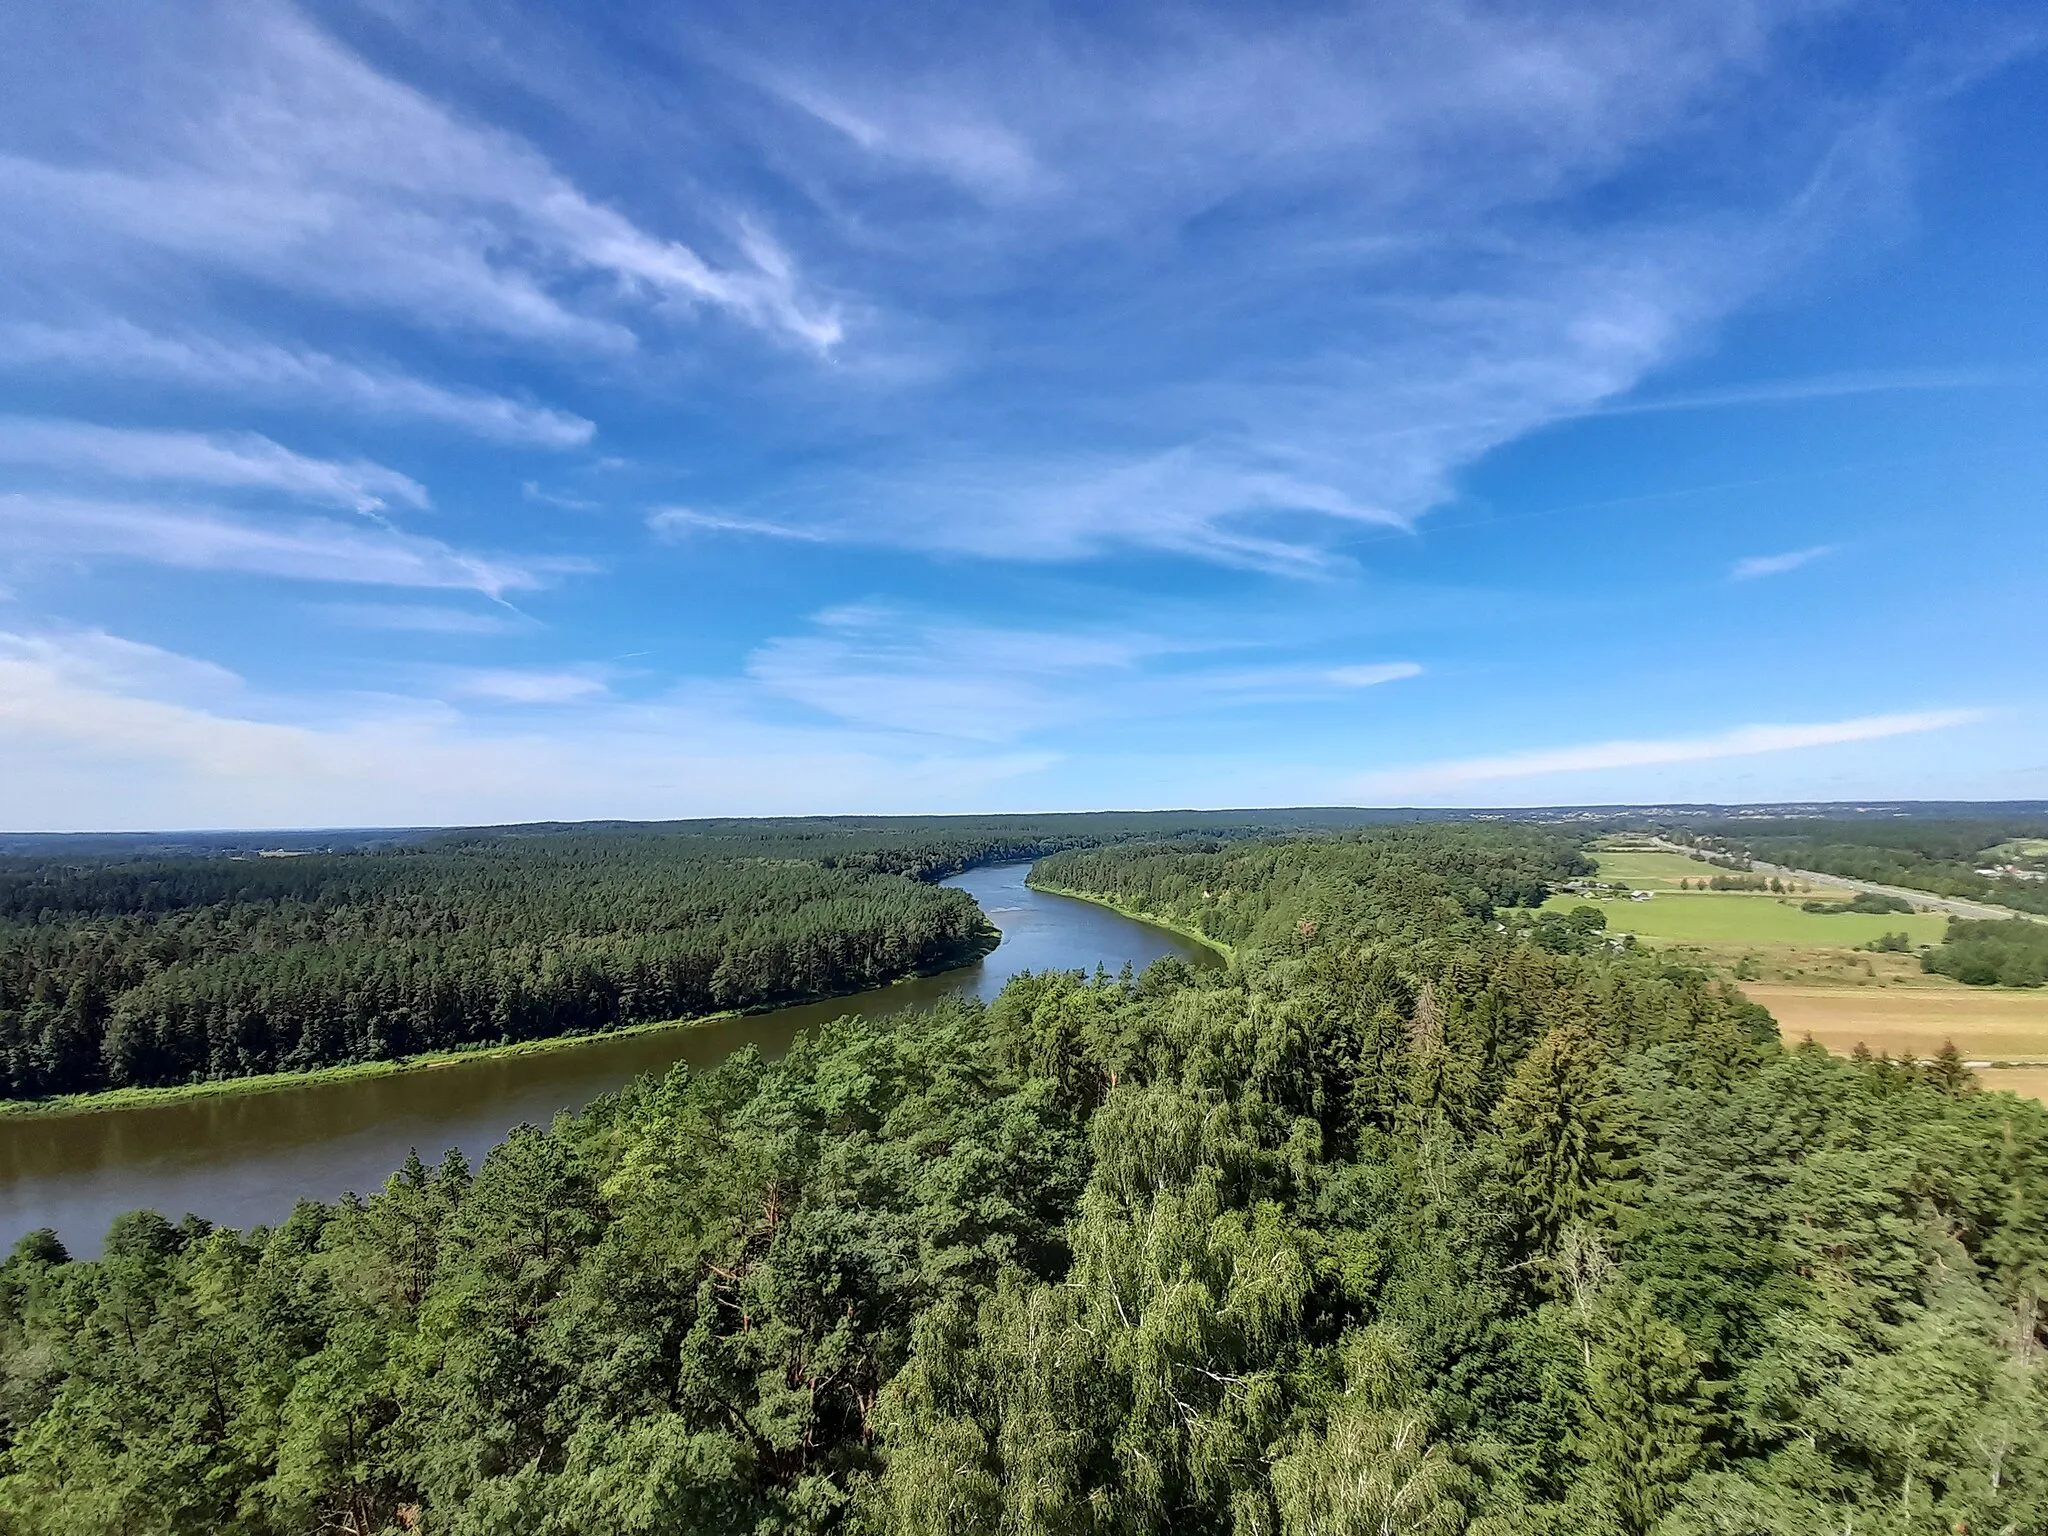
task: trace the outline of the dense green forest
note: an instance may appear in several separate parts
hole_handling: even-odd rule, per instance
[[[2017,815],[1995,820],[1956,816],[1844,820],[1786,819],[1709,821],[1670,831],[1667,835],[1708,848],[1802,869],[2001,905],[2016,910],[2048,915],[2048,880],[1978,873],[2009,862],[2027,874],[2048,874],[2048,857],[1993,852],[2014,841],[2048,839],[2048,816]]]
[[[247,1233],[126,1216],[91,1263],[32,1235],[0,1269],[0,1521],[20,1532],[606,1532],[1119,1533],[1778,1536],[2048,1530],[2048,1406],[2041,1297],[2048,1286],[2048,1111],[1978,1089],[1959,1063],[1850,1062],[1780,1044],[1768,1015],[1696,973],[1608,943],[1596,922],[1521,910],[1584,862],[1568,836],[1485,825],[1186,849],[1115,847],[1045,860],[1040,879],[1169,913],[1238,947],[1228,971],[1018,977],[995,1002],[826,1028],[771,1066],[745,1053],[714,1072],[649,1079],[497,1148],[480,1166],[407,1164],[382,1191]]]
[[[138,860],[75,868],[38,860],[0,870],[0,1092],[13,1097],[185,1082],[405,1056],[419,1051],[536,1038],[852,990],[962,962],[992,946],[995,937],[970,897],[896,874],[794,858],[711,854],[662,837],[565,836],[544,838],[452,840],[410,849],[279,858]]]
[[[12,839],[25,850],[0,860],[0,1098],[30,1098],[111,1088],[170,1085],[405,1057],[421,1051],[527,1040],[855,991],[971,960],[996,940],[969,897],[930,884],[972,866],[1137,837],[1230,836],[1357,822],[1366,812],[1085,813],[1027,818],[822,818],[532,826],[435,833],[304,834],[278,841],[252,836]]]

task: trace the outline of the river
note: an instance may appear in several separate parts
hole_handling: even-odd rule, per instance
[[[28,1230],[53,1227],[76,1257],[95,1255],[110,1219],[127,1210],[150,1206],[174,1218],[190,1211],[235,1228],[278,1221],[300,1197],[331,1199],[376,1189],[413,1148],[431,1163],[453,1145],[475,1162],[519,1123],[543,1124],[642,1073],[665,1070],[677,1061],[708,1068],[747,1044],[775,1057],[802,1031],[850,1013],[875,1016],[963,995],[988,999],[1021,970],[1138,968],[1167,955],[1211,965],[1213,953],[1177,935],[1077,900],[1028,889],[1027,864],[976,868],[945,882],[971,894],[1003,934],[999,947],[974,965],[848,997],[661,1031],[606,1037],[552,1051],[462,1062],[414,1072],[51,1117],[0,1117],[0,1254]]]

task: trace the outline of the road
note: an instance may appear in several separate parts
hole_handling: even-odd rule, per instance
[[[2035,921],[2048,921],[2048,917],[2019,912],[1988,904],[1940,896],[1921,891],[1777,865],[1761,860],[1751,860],[1751,872],[1794,878],[1814,884],[1905,899],[1920,910],[1940,912],[1967,919],[2000,921],[2018,918]],[[1689,857],[1694,849],[1653,838],[1660,848]]]

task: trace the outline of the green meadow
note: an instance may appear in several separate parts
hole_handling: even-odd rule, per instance
[[[1807,900],[1845,901],[1851,892],[1816,888],[1782,896],[1764,892],[1680,891],[1680,880],[1698,881],[1725,872],[1670,852],[1607,852],[1597,855],[1598,878],[1655,893],[1650,900],[1598,899],[1568,892],[1552,896],[1545,907],[1563,912],[1586,903],[1606,913],[1610,933],[1633,933],[1642,941],[1713,945],[1756,945],[1847,948],[1865,944],[1887,934],[1905,932],[1914,944],[1939,944],[1946,930],[1947,917],[1937,914],[1812,913],[1802,909]]]
[[[1625,882],[1634,888],[1657,891],[1678,890],[1680,880],[1698,881],[1729,872],[1679,854],[1658,850],[1598,852],[1595,856],[1600,880]]]

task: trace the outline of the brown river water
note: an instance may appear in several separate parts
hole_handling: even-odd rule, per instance
[[[1179,936],[1084,902],[1027,889],[1027,865],[976,868],[945,882],[970,892],[1002,933],[1000,947],[974,965],[848,997],[672,1029],[605,1038],[524,1056],[476,1059],[409,1073],[54,1117],[0,1118],[0,1254],[32,1228],[53,1227],[76,1257],[94,1255],[112,1217],[147,1206],[176,1219],[188,1211],[236,1228],[278,1221],[302,1196],[326,1200],[376,1189],[414,1148],[430,1163],[455,1146],[475,1162],[519,1123],[542,1124],[643,1073],[664,1071],[677,1061],[707,1069],[747,1044],[778,1057],[800,1032],[847,1014],[877,1016],[958,996],[991,998],[1014,973],[1049,969],[1142,968],[1168,954],[1202,966],[1217,963],[1214,953]]]

